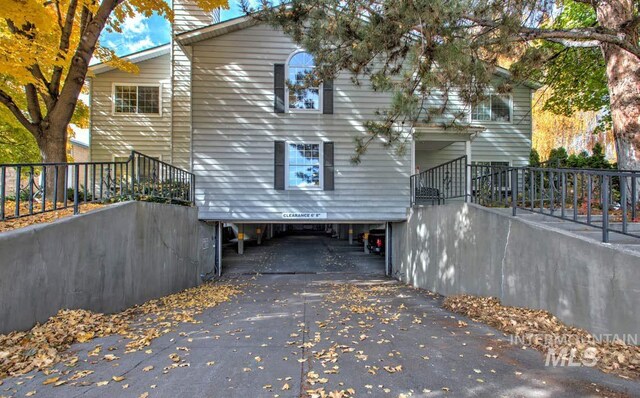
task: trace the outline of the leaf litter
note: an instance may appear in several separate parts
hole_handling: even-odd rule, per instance
[[[16,331],[0,336],[0,380],[8,376],[22,375],[34,370],[47,370],[56,363],[63,362],[71,366],[78,362],[78,357],[66,351],[73,343],[84,343],[96,338],[119,334],[130,341],[126,345],[126,352],[135,352],[148,346],[152,340],[167,333],[180,323],[200,323],[194,317],[207,309],[229,300],[242,292],[243,285],[208,283],[138,305],[116,314],[103,314],[80,309],[74,310],[61,310],[43,324],[38,324],[28,331]],[[102,346],[98,346],[90,352],[98,356]],[[118,358],[108,354],[103,358],[108,361]],[[56,384],[62,381],[49,379],[49,383]],[[86,374],[76,374],[72,379],[86,376]]]
[[[497,298],[466,295],[454,295],[446,298],[443,304],[444,308],[466,316],[513,335],[526,344],[546,354],[551,350],[557,355],[565,354],[563,359],[568,361],[570,353],[574,352],[573,362],[593,363],[604,372],[617,374],[621,377],[636,379],[640,378],[640,346],[630,345],[619,339],[598,339],[587,331],[574,327],[565,324],[548,311],[506,306],[502,305]]]
[[[25,227],[32,225],[44,223],[49,223],[57,220],[61,218],[68,217],[73,215],[73,207],[70,207],[58,210],[53,210],[42,213],[36,213],[43,210],[41,202],[33,202],[33,211],[35,214],[18,218],[8,218],[4,221],[0,222],[0,233]],[[105,204],[99,203],[88,203],[79,205],[79,209],[80,213],[85,213],[105,206]],[[10,215],[15,213],[15,202],[5,202],[5,214]],[[28,203],[20,203],[20,214],[29,214]],[[53,202],[47,202],[44,208],[48,210],[53,209]],[[62,206],[61,202],[58,206]]]

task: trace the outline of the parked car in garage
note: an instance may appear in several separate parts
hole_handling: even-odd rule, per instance
[[[373,229],[369,231],[368,239],[367,244],[368,251],[372,253],[381,254],[385,252],[385,241],[386,235],[384,229]]]

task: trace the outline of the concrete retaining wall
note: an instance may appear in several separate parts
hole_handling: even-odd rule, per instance
[[[197,208],[142,202],[128,202],[113,205],[86,214],[65,218],[50,224],[42,224],[0,234],[0,333],[30,328],[37,322],[43,322],[63,308],[81,308],[101,312],[116,312],[136,304],[197,285],[200,281],[200,274],[213,268],[212,254],[214,250],[213,228],[198,221]]]
[[[566,323],[597,333],[637,334],[640,330],[640,287],[637,283],[640,278],[640,254],[577,236],[568,232],[547,227],[471,204],[457,203],[443,206],[418,207],[411,209],[407,222],[394,224],[393,251],[393,271],[396,277],[410,284],[446,295],[465,293],[500,298],[505,305],[544,309],[554,314]]]

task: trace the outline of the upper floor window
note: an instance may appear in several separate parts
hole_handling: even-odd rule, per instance
[[[116,84],[114,87],[114,113],[128,113],[151,114],[160,114],[160,85],[139,86],[137,85],[120,85]]]
[[[288,143],[287,154],[287,188],[321,188],[321,161],[322,157],[321,150],[321,145],[317,143]]]
[[[320,111],[320,94],[320,82],[312,75],[315,68],[315,62],[313,56],[306,52],[297,52],[292,55],[289,60],[287,66],[287,81],[288,93],[287,98],[289,110],[299,110]]]
[[[490,94],[485,99],[474,106],[471,115],[471,121],[484,121],[507,122],[511,122],[511,113],[512,103],[510,95]]]

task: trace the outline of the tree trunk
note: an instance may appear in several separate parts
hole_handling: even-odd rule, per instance
[[[640,170],[640,61],[636,56],[617,46],[610,44],[602,44],[601,46],[606,64],[613,132],[619,169],[634,170]],[[596,7],[597,19],[603,27],[625,33],[630,37],[632,42],[638,42],[638,36],[634,28],[625,31],[625,24],[633,19],[633,0],[601,0]]]
[[[42,138],[37,140],[41,155],[44,163],[67,163],[67,126],[50,125],[47,129],[43,131]],[[67,168],[63,166],[54,167],[49,165],[46,169],[46,181],[45,181],[47,201],[54,201],[54,192],[56,192],[55,201],[60,202],[64,200],[67,188],[74,188],[73,179],[67,182],[65,187],[65,177],[67,174],[72,175],[72,173],[68,173]]]

